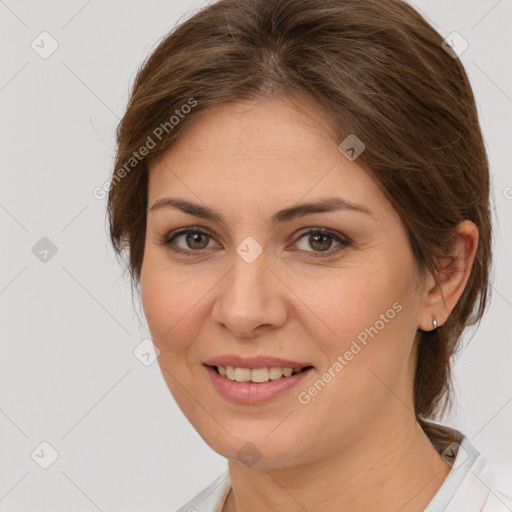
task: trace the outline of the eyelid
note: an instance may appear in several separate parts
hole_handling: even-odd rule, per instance
[[[339,243],[337,247],[333,249],[329,249],[325,251],[306,251],[299,249],[291,249],[295,251],[311,253],[310,257],[316,258],[321,257],[327,258],[336,254],[342,250],[352,245],[353,241],[347,236],[335,230],[329,228],[314,226],[302,228],[294,238],[293,245],[306,235],[311,234],[325,234]],[[199,226],[190,226],[182,228],[176,229],[165,235],[156,244],[167,246],[172,251],[179,254],[201,256],[207,249],[196,250],[173,247],[171,243],[177,237],[192,232],[206,235],[216,242],[216,238],[210,229]]]
[[[297,237],[295,241],[296,241],[306,234],[313,233],[317,233],[326,234],[342,242],[352,243],[352,240],[347,236],[333,229],[323,227],[313,226],[309,226],[311,227],[302,228],[299,232]]]
[[[324,251],[302,251],[310,254],[306,257],[321,258],[326,258],[337,255],[337,254],[353,244],[352,240],[345,235],[333,229],[315,226],[312,226],[307,228],[303,228],[293,242],[294,245],[302,238],[307,235],[318,234],[326,235],[338,242],[339,245],[335,248]],[[300,249],[292,249],[294,250],[301,251]]]
[[[216,241],[215,237],[211,231],[207,228],[199,226],[190,226],[186,227],[173,230],[159,239],[156,243],[160,245],[166,246],[174,252],[179,253],[185,254],[195,253],[199,255],[200,253],[206,250],[196,250],[196,251],[189,249],[188,250],[177,247],[172,247],[171,242],[177,237],[191,232],[194,233],[204,234],[208,236],[213,240]]]

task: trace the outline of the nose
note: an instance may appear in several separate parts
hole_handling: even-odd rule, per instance
[[[268,266],[265,254],[260,255],[254,262],[248,263],[236,253],[233,267],[219,284],[218,293],[212,311],[212,317],[215,322],[230,330],[234,337],[249,338],[259,335],[263,331],[272,330],[283,326],[286,321],[288,313],[286,294],[287,288],[283,283]]]

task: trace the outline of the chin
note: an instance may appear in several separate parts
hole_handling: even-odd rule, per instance
[[[275,422],[271,428],[262,428],[251,433],[242,428],[240,434],[226,426],[227,432],[220,427],[214,432],[208,428],[204,432],[198,431],[205,442],[218,454],[235,462],[243,464],[248,467],[269,468],[275,468],[295,465],[302,454],[298,452],[297,446],[304,446],[303,442],[284,431],[278,436],[276,432],[271,433],[275,426]]]

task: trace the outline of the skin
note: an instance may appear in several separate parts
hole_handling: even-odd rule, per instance
[[[142,302],[154,343],[160,348],[159,365],[178,406],[205,441],[228,461],[232,484],[223,512],[375,510],[422,511],[432,499],[450,470],[415,420],[413,409],[413,383],[418,329],[431,330],[433,317],[442,326],[459,298],[468,280],[478,241],[478,229],[468,220],[458,226],[457,260],[445,262],[446,272],[440,276],[441,287],[436,287],[433,275],[420,276],[399,216],[367,172],[356,161],[349,161],[340,151],[325,122],[305,100],[300,109],[278,99],[259,102],[237,102],[215,107],[198,118],[170,150],[149,162],[148,204],[170,196],[209,206],[227,220],[225,225],[166,207],[149,212],[141,279]],[[217,355],[234,353],[244,356],[268,355],[308,362],[316,368],[299,386],[261,405],[238,405],[224,399],[211,384],[202,362]],[[351,345],[357,335],[377,322],[397,302],[403,307],[307,405],[299,402],[296,395],[312,386]],[[366,206],[373,215],[348,210],[313,214],[271,227],[270,216],[281,208],[334,196]],[[182,256],[161,243],[173,230],[184,227],[209,229],[214,236],[187,241],[186,234],[174,239],[174,246],[195,254]],[[312,239],[305,228],[325,227],[351,239],[352,244],[336,251],[341,244],[334,239]],[[240,257],[235,248],[249,235],[264,249],[252,264]],[[255,445],[260,458],[255,466],[243,465],[236,453],[248,443]]]

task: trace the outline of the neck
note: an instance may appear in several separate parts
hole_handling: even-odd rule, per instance
[[[222,512],[259,512],[263,510],[270,512],[302,512],[306,510],[318,510],[352,512],[375,509],[384,510],[399,510],[403,512],[419,512],[424,510],[448,475],[450,467],[441,457],[412,415],[408,411],[400,423],[390,413],[386,422],[375,422],[379,427],[370,427],[353,441],[338,452],[331,452],[299,466],[280,468],[249,468],[236,461],[230,459],[228,464],[231,475],[232,487]]]

